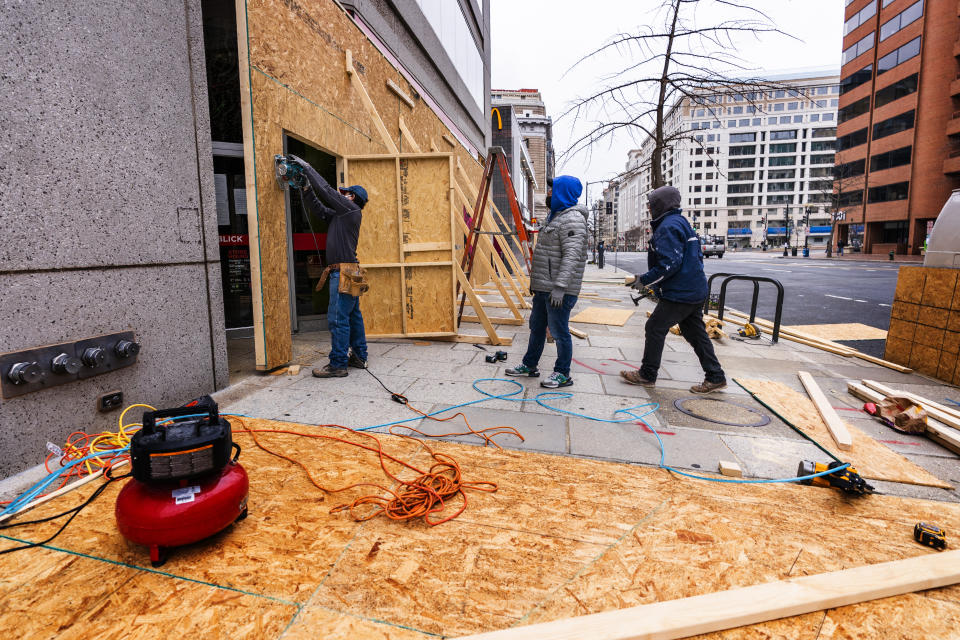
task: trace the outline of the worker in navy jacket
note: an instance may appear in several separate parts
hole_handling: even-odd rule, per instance
[[[690,388],[693,393],[709,393],[726,387],[725,375],[716,356],[702,319],[702,310],[708,293],[699,238],[682,214],[680,191],[673,186],[663,186],[647,195],[652,219],[652,238],[648,250],[648,272],[628,278],[627,283],[640,290],[650,290],[658,299],[657,306],[646,322],[644,353],[640,370],[621,371],[621,377],[628,383],[651,388],[656,382],[666,335],[671,327],[678,324],[681,334],[694,350],[705,373],[705,381]]]

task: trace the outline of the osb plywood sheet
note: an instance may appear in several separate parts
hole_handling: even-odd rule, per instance
[[[368,192],[369,200],[362,212],[362,222],[357,250],[358,258],[363,265],[400,262],[400,241],[397,178],[397,160],[393,157],[381,160],[354,160],[345,162],[345,180],[347,184],[363,184]]]
[[[0,635],[29,623],[33,637],[55,637],[68,620],[74,634],[117,628],[128,637],[225,637],[270,638],[294,638],[419,640],[429,634],[448,637],[602,611],[934,552],[911,541],[914,522],[929,519],[952,531],[960,527],[960,505],[877,495],[855,500],[831,489],[793,485],[726,485],[679,478],[659,469],[448,443],[431,443],[438,451],[456,457],[467,480],[487,479],[500,484],[496,494],[469,492],[467,509],[458,519],[438,527],[376,519],[358,525],[345,514],[328,514],[330,507],[368,491],[368,487],[326,497],[312,486],[301,469],[256,448],[248,434],[234,433],[251,480],[250,516],[213,539],[174,551],[160,573],[149,572],[146,550],[123,542],[112,523],[116,486],[80,514],[55,544],[59,548],[96,557],[83,559],[62,551],[34,549],[0,557]],[[704,638],[816,638],[820,627],[850,631],[846,637],[869,638],[880,620],[920,620],[915,624],[895,627],[902,637],[952,637],[960,607],[960,589],[952,587],[770,622]],[[380,482],[376,455],[330,441],[263,433],[262,443],[303,461],[321,484],[336,488],[355,482]],[[386,449],[423,467],[429,460],[416,443],[382,435]],[[245,420],[251,428],[296,430],[316,434],[342,435],[337,430],[261,420]],[[34,510],[34,517],[49,515],[84,500],[93,486]],[[39,539],[57,526],[48,522],[19,532],[24,539]]]
[[[944,482],[872,438],[857,428],[845,423],[852,437],[854,447],[849,451],[839,451],[812,401],[806,396],[791,389],[783,383],[759,380],[736,379],[738,382],[824,447],[834,453],[839,459],[850,462],[857,470],[860,475],[866,478],[946,488],[953,488],[949,483]]]
[[[571,322],[575,322],[619,326],[625,325],[627,321],[633,314],[635,310],[597,307],[588,307],[570,319]]]
[[[876,339],[885,340],[887,336],[887,331],[859,323],[846,323],[842,324],[830,324],[796,325],[785,328],[830,341],[839,340],[861,340]]]
[[[456,322],[453,314],[454,308],[453,272],[451,266],[420,266],[405,268],[404,299],[404,310],[407,315],[407,333],[456,333]]]
[[[401,192],[406,198],[406,204],[402,207],[404,243],[451,242],[453,221],[451,215],[451,163],[449,157],[413,159],[400,158],[400,178]]]
[[[441,151],[454,153],[471,175],[479,176],[479,166],[466,148],[441,142],[450,133],[438,117],[335,2],[296,0],[250,0],[238,3],[238,43],[240,47],[240,72],[244,105],[244,139],[247,158],[256,158],[247,165],[248,208],[251,212],[251,260],[257,368],[266,369],[285,364],[291,360],[286,220],[283,192],[275,186],[273,156],[281,151],[284,131],[318,148],[340,157],[389,153],[372,116],[346,73],[346,51],[352,52],[354,72],[361,81],[395,145],[399,143],[399,118],[401,114],[426,151],[432,138],[440,141]],[[412,109],[397,99],[386,86],[389,79],[416,98]],[[361,244],[376,237],[366,223],[361,233]],[[399,239],[383,246],[394,251]]]
[[[366,270],[368,283],[370,288],[368,292],[360,298],[360,305],[366,334],[371,336],[403,334],[402,316],[404,312],[403,305],[401,276],[399,267],[371,267]]]
[[[135,568],[105,563],[100,560],[44,549],[32,550],[29,563],[24,563],[24,558],[13,554],[0,556],[0,571],[8,581],[24,578],[16,590],[0,595],[0,627],[5,637],[77,639],[100,638],[150,638],[163,639],[171,637],[214,639],[229,637],[277,638],[297,610],[297,606],[214,586],[176,579]],[[41,571],[30,571],[38,565]]]

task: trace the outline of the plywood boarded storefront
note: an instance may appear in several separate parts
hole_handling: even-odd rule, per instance
[[[464,148],[399,71],[390,64],[334,1],[308,2],[294,0],[237,0],[237,9],[248,209],[250,213],[251,270],[257,369],[268,370],[288,363],[292,356],[285,197],[274,178],[274,154],[282,153],[285,134],[340,158],[337,173],[346,184],[362,183],[372,196],[365,211],[358,257],[370,268],[371,289],[361,303],[370,335],[449,335],[456,332],[453,300],[456,278],[454,257],[459,237],[453,236],[453,184],[479,181],[480,170],[475,158]],[[388,82],[413,98],[409,102],[399,99]],[[413,148],[436,149],[441,153],[412,154]],[[466,179],[451,169],[458,164],[467,173]],[[401,125],[410,135],[401,137]]]

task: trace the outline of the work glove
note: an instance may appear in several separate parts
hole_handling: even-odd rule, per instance
[[[552,307],[557,308],[561,308],[563,304],[564,294],[564,289],[557,288],[551,292],[550,303]]]
[[[288,158],[293,160],[302,166],[307,179],[307,185],[304,186],[305,190],[308,187],[315,189],[318,183],[318,179],[322,179],[313,167],[306,161],[292,154],[288,154]]]
[[[642,284],[639,275],[632,275],[625,278],[624,284],[639,291],[643,291],[646,287],[646,286]]]

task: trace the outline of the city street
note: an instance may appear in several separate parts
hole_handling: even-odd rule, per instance
[[[705,258],[706,275],[717,273],[732,273],[773,278],[781,282],[785,291],[782,321],[785,325],[860,323],[885,330],[889,328],[890,312],[900,265],[877,262],[832,261],[823,259],[782,257],[782,252],[726,252],[723,258]],[[646,270],[646,253],[610,253],[606,257],[605,271],[617,270],[632,273],[641,273]],[[726,305],[748,313],[751,302],[752,286],[746,282],[733,282],[728,287]],[[757,316],[773,321],[775,311],[776,291],[772,285],[762,283]],[[877,340],[844,341],[843,343],[882,358],[883,341]],[[713,293],[718,293],[720,278],[714,281]]]

